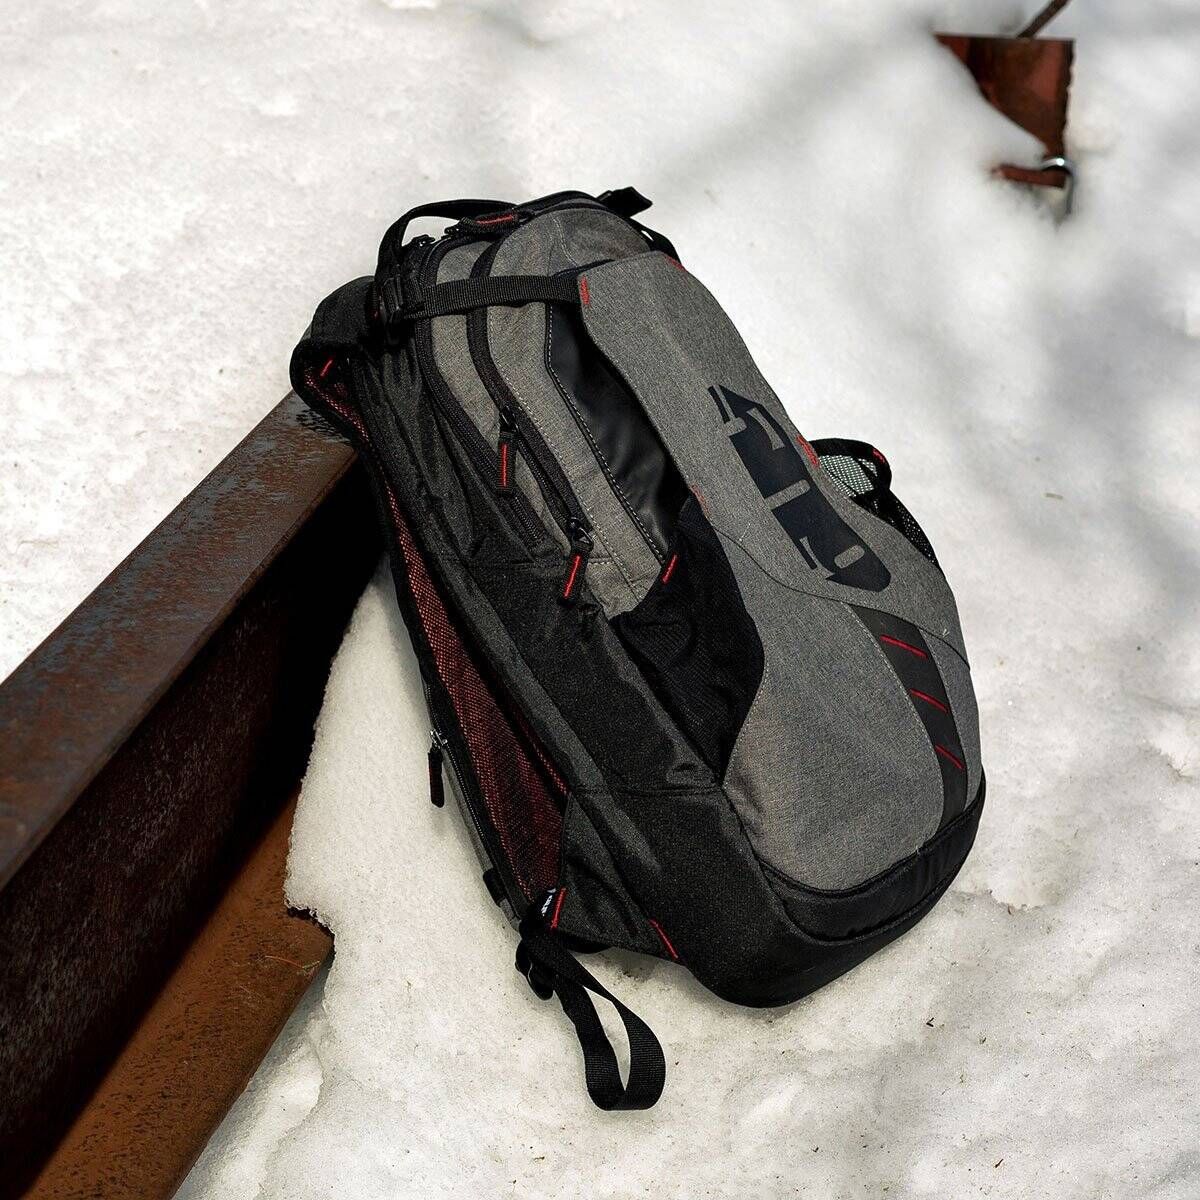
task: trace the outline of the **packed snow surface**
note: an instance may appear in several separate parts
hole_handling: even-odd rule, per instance
[[[914,931],[843,979],[790,1008],[758,1013],[721,1004],[674,965],[610,953],[592,967],[667,1043],[668,1090],[649,1114],[603,1115],[585,1099],[577,1045],[557,1005],[540,1003],[512,971],[513,936],[485,894],[461,821],[425,799],[426,722],[412,655],[385,578],[365,594],[334,668],[295,828],[288,894],[336,931],[335,965],[184,1186],[188,1200],[438,1197],[1196,1197],[1200,1192],[1200,937],[1195,918],[1200,872],[1200,646],[1196,452],[1200,447],[1200,16],[1191,0],[1075,0],[1051,31],[1079,39],[1069,140],[1081,174],[1073,216],[1057,225],[1045,200],[988,175],[994,162],[1037,160],[1033,142],[989,109],[929,30],[1013,31],[1033,6],[901,0],[826,5],[609,2],[142,5],[112,0],[18,6],[5,16],[0,154],[1,365],[8,446],[0,486],[0,676],[28,650],[284,391],[287,354],[321,295],[372,266],[379,234],[410,203],[465,194],[520,199],[565,187],[637,186],[656,201],[651,217],[728,310],[805,435],[863,437],[888,453],[898,494],[923,523],[956,590],[980,702],[989,798],[975,851],[950,893]]]

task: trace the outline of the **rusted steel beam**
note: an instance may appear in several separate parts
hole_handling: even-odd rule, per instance
[[[75,1121],[26,1193],[26,1200],[152,1200],[172,1196],[218,1123],[238,1097],[332,948],[332,938],[316,923],[286,910],[282,891],[295,800],[276,817]]]
[[[962,61],[991,105],[1042,143],[1047,159],[1065,155],[1064,141],[1073,55],[1072,40],[970,36],[938,34],[936,39]],[[1006,178],[1024,183],[1064,186],[1067,176],[1062,170],[1046,171],[1005,163],[997,169]]]
[[[366,480],[347,445],[308,422],[298,398],[289,395],[0,688],[0,1097],[0,1194],[20,1191],[115,1056],[256,841],[285,803],[303,771],[328,667],[355,599],[367,580],[380,548]]]

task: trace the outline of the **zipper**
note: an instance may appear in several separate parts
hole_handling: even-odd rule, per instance
[[[502,438],[508,438],[511,458],[507,474],[510,484],[516,467],[514,453],[519,452],[533,473],[547,505],[569,541],[573,541],[572,528],[581,529],[590,536],[591,525],[565,474],[537,429],[505,383],[491,356],[486,333],[487,310],[481,307],[468,314],[468,345],[476,369],[499,410]],[[472,272],[472,278],[486,274],[501,243],[497,242],[481,255]]]
[[[449,390],[436,367],[433,355],[431,326],[429,322],[420,322],[417,327],[414,338],[423,378],[426,382],[438,410],[450,425],[476,472],[491,487],[499,474],[499,455],[494,453],[470,417]],[[519,534],[527,545],[534,546],[546,536],[542,525],[523,494],[517,489],[511,489],[507,496],[509,509]],[[462,240],[475,240],[468,238],[441,242],[429,250],[418,268],[424,284],[428,284],[444,254]],[[509,463],[509,478],[515,465],[514,456]]]
[[[430,747],[427,758],[430,794],[431,803],[438,808],[444,807],[445,799],[443,776],[443,762],[449,745],[435,727],[430,729]]]
[[[575,604],[582,584],[588,560],[594,545],[589,529],[580,523],[572,520],[569,531],[572,552],[560,596],[561,601],[566,604]]]
[[[442,768],[447,766],[457,795],[463,802],[459,805],[468,815],[478,843],[491,866],[499,872],[507,871],[507,861],[492,831],[479,816],[476,805],[483,802],[477,798],[478,789],[473,783],[469,788],[465,782],[474,777],[463,771],[453,745],[443,732],[432,690],[428,683],[422,678],[422,686],[431,723],[429,759],[431,766],[431,799],[437,807],[444,807],[445,795],[442,785]],[[521,895],[521,889],[514,886],[512,895]],[[435,763],[437,772],[435,785],[433,770]],[[441,797],[441,803],[436,799],[439,793]]]
[[[635,509],[618,484],[593,435],[550,363],[551,341],[548,335],[546,347],[547,369],[564,404],[571,415],[594,460],[615,498],[626,513],[632,527],[661,566],[665,562],[666,556],[649,535]],[[632,395],[632,390],[613,365],[608,363],[620,385]],[[548,331],[553,331],[553,313],[549,319]],[[586,328],[581,335],[587,337]]]

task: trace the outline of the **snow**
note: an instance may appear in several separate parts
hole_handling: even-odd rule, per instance
[[[285,390],[287,354],[320,296],[372,266],[379,234],[406,205],[431,198],[636,185],[657,202],[650,215],[727,308],[806,436],[862,436],[889,454],[898,494],[925,525],[957,594],[980,701],[989,797],[976,849],[950,893],[914,931],[843,979],[789,1009],[757,1013],[716,1002],[677,967],[613,953],[593,967],[667,1044],[668,1091],[652,1113],[605,1116],[585,1099],[575,1041],[556,1005],[539,1003],[511,969],[514,938],[484,893],[462,823],[425,799],[426,724],[413,660],[384,580],[366,592],[333,671],[294,834],[288,895],[334,928],[338,952],[329,976],[191,1175],[187,1200],[480,1196],[1193,1197],[1200,1193],[1200,1012],[1195,897],[1200,878],[1200,540],[1197,536],[1200,350],[1200,18],[1185,0],[1076,0],[1050,29],[1079,39],[1069,139],[1082,176],[1072,217],[1058,226],[1043,201],[987,175],[997,160],[1035,161],[1038,148],[980,102],[968,77],[928,32],[1015,30],[1033,6],[907,0],[824,6],[565,2],[180,5],[155,10],[114,0],[22,6],[5,21],[0,174],[1,368],[9,426],[0,491],[0,674],[11,667]]]

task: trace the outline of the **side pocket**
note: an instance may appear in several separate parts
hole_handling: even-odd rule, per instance
[[[675,535],[662,572],[638,606],[610,622],[659,700],[717,778],[721,778],[763,677],[764,651],[755,624],[748,613],[723,548],[694,497],[688,497],[678,515]]]

